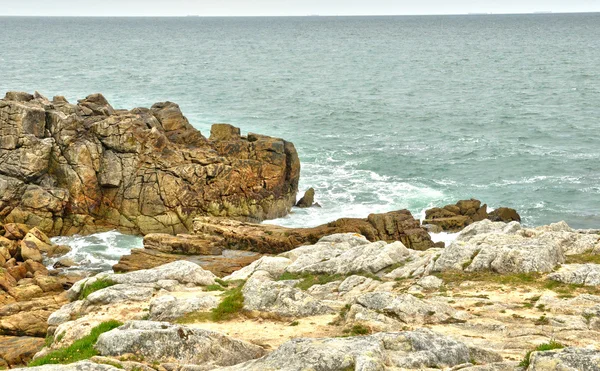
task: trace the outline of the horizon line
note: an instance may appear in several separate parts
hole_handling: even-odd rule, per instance
[[[421,13],[415,14],[318,14],[296,15],[199,15],[195,14],[179,15],[80,15],[4,15],[0,14],[2,18],[93,18],[307,18],[330,17],[398,17],[421,16],[483,16],[506,15],[538,15],[542,16],[546,15],[577,14],[593,14],[600,13],[600,9],[596,11],[562,11],[558,12],[548,11],[520,12],[497,13],[489,12],[450,13],[428,14]]]

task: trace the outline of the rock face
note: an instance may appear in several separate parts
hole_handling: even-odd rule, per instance
[[[426,330],[421,331],[389,333],[379,333],[374,335],[349,338],[317,339],[297,339],[289,341],[267,356],[231,367],[217,369],[224,371],[242,370],[247,371],[280,370],[294,371],[311,370],[329,370],[333,371],[354,370],[382,370],[390,368],[405,369],[445,368],[467,363],[471,360],[469,348],[465,344]]]
[[[600,264],[565,264],[558,271],[553,273],[548,276],[549,279],[560,282],[569,284],[589,286],[600,286]]]
[[[424,225],[436,225],[444,231],[456,232],[461,230],[472,223],[487,219],[494,221],[499,221],[507,223],[513,221],[521,222],[520,216],[514,209],[503,207],[497,209],[488,214],[486,204],[481,205],[481,201],[473,199],[468,200],[462,200],[453,205],[447,205],[442,208],[433,208],[426,211],[425,219],[423,222]]]
[[[32,337],[4,337],[0,336],[0,368],[20,365],[24,364],[30,360],[36,352],[37,353],[44,345],[44,339]]]
[[[115,110],[101,94],[91,95],[75,104],[68,103],[64,98],[56,97],[51,101],[39,95],[34,96],[23,93],[8,93],[0,102],[0,221],[23,223],[37,227],[48,235],[65,235],[114,229],[137,234],[160,233],[182,233],[191,229],[193,217],[204,215],[224,216],[257,221],[285,215],[295,202],[300,168],[298,157],[293,144],[284,140],[255,134],[241,136],[238,129],[226,124],[215,125],[208,140],[190,125],[176,104],[170,102],[154,104],[150,109]]]
[[[136,354],[151,362],[176,362],[180,364],[190,364],[201,365],[195,370],[210,370],[216,367],[233,365],[263,356],[265,352],[261,347],[236,340],[216,332],[178,325],[172,325],[166,322],[132,321],[116,329],[100,335],[95,348],[104,356],[121,356],[127,354]]]

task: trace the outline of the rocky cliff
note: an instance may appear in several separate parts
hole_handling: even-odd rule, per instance
[[[214,124],[209,139],[192,127],[175,102],[157,103],[149,109],[115,110],[101,94],[93,94],[73,105],[62,97],[54,97],[51,101],[38,94],[8,92],[0,102],[0,222],[24,223],[38,228],[50,235],[65,235],[115,229],[128,233],[180,233],[190,230],[195,217],[204,215],[223,216],[245,220],[258,221],[285,215],[295,203],[300,169],[299,159],[293,144],[284,140],[255,134],[241,136],[238,128],[225,124]]]

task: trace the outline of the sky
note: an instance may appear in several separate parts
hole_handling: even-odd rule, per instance
[[[421,0],[417,1],[413,0],[0,0],[0,15],[34,16],[182,16],[189,15],[212,16],[292,16],[315,15],[393,15],[438,14],[494,13],[526,13],[540,11],[565,12],[583,12],[600,11],[600,0]]]

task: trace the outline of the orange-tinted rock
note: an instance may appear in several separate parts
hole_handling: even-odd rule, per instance
[[[287,214],[295,201],[301,164],[293,144],[282,139],[254,134],[242,137],[238,128],[224,124],[215,125],[209,141],[187,121],[177,104],[171,102],[157,103],[149,109],[115,110],[100,93],[91,95],[74,105],[58,97],[51,103],[39,94],[30,99],[20,99],[25,94],[9,93],[0,103],[0,159],[0,182],[4,194],[0,202],[0,222],[9,223],[25,223],[48,235],[84,234],[115,229],[134,234],[163,233],[175,234],[189,232],[196,216],[212,215],[255,221],[279,217]],[[13,234],[7,224],[5,235],[15,240],[22,239],[25,233]],[[35,236],[38,240],[48,243],[40,236]]]
[[[487,218],[493,221],[501,221],[507,223],[513,221],[521,222],[521,218],[515,209],[503,207],[496,209],[490,213]]]
[[[439,227],[444,231],[457,232],[461,230],[472,223],[486,219],[494,221],[500,221],[509,222],[515,220],[520,222],[520,217],[514,209],[504,208],[500,208],[488,214],[486,204],[481,205],[481,201],[473,199],[459,201],[454,205],[447,205],[442,208],[434,208],[426,210],[423,225],[434,225]]]

